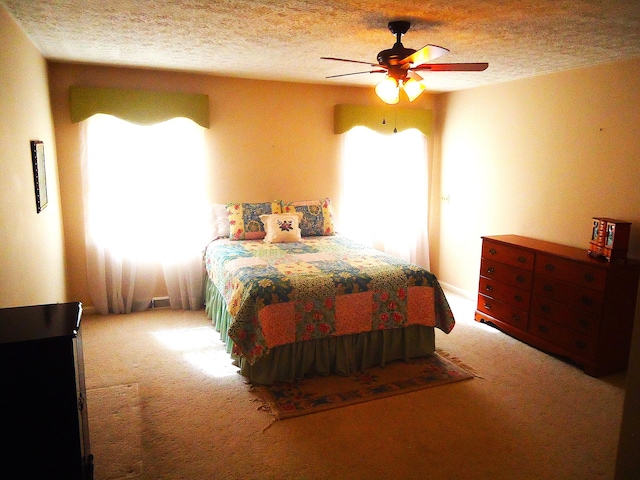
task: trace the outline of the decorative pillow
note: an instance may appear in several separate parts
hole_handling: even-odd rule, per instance
[[[211,239],[214,240],[218,238],[226,237],[230,237],[230,227],[226,204],[212,204],[211,209],[210,225],[211,233]]]
[[[274,214],[281,213],[281,201],[272,201],[274,202],[256,203],[230,203],[226,205],[230,227],[230,234],[229,238],[232,240],[240,240],[263,239],[266,235],[260,216],[266,214]]]
[[[273,214],[261,215],[260,218],[263,223],[266,234],[263,242],[270,243],[278,243],[301,242],[301,231],[299,227],[299,223],[302,217],[302,212],[295,212],[291,214]]]
[[[303,237],[308,236],[326,236],[335,234],[333,220],[330,197],[322,200],[302,201],[283,203],[283,213],[302,212],[303,217],[300,223],[301,234]]]

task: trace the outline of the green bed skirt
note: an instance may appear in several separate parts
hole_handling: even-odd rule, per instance
[[[226,308],[226,303],[214,285],[207,278],[206,295],[206,311],[213,324],[242,375],[248,378],[250,382],[258,384],[271,384],[276,381],[291,382],[310,374],[321,375],[335,374],[346,375],[376,365],[381,365],[394,360],[403,360],[428,355],[435,351],[435,333],[433,327],[414,325],[404,328],[381,330],[294,343],[272,348],[269,353],[251,365],[243,358],[232,354],[233,342],[228,336],[227,331],[232,319]]]

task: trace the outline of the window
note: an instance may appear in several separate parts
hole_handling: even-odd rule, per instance
[[[415,128],[391,135],[383,135],[364,127],[355,127],[344,134],[341,207],[340,212],[340,232],[360,242],[428,268],[428,239],[427,235],[428,215],[427,161],[426,138]]]
[[[92,292],[92,296],[106,297],[110,312],[121,313],[114,302],[124,304],[124,311],[130,311],[132,301],[145,306],[151,299],[155,285],[154,273],[161,264],[166,274],[168,267],[192,263],[193,257],[199,255],[206,242],[206,202],[204,184],[204,129],[186,118],[177,118],[149,126],[136,125],[112,116],[99,114],[91,117],[83,122],[85,135],[84,181],[85,195],[85,226],[88,252],[99,267],[94,272],[90,267],[89,276],[107,278],[90,278],[90,284],[102,286],[99,290],[107,289],[107,293]],[[144,295],[133,293],[136,289]],[[171,280],[164,278],[168,286]]]

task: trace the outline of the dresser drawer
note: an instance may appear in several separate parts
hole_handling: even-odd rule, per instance
[[[535,273],[567,282],[572,283],[595,290],[604,291],[606,283],[607,274],[605,270],[589,264],[570,260],[542,253],[538,253],[536,258],[535,267]]]
[[[477,310],[496,319],[526,331],[528,322],[528,315],[526,311],[484,295],[480,294],[479,293],[478,298]]]
[[[531,302],[531,306],[530,313],[562,325],[586,335],[597,336],[599,332],[600,320],[600,316],[590,314],[570,307],[565,304],[537,295],[533,295]]]
[[[572,307],[594,315],[600,315],[604,299],[604,292],[585,288],[578,285],[567,283],[553,278],[540,275],[536,275],[533,284],[533,293],[544,297],[564,303]]]
[[[479,293],[480,293],[493,298],[525,310],[529,309],[531,294],[529,290],[525,290],[485,277],[480,277],[479,288]]]
[[[565,350],[572,355],[591,361],[595,361],[597,350],[597,339],[587,336],[566,327],[557,324],[532,314],[529,323],[529,333],[549,343],[557,346]]]
[[[488,240],[484,240],[482,248],[482,257],[530,271],[533,271],[534,261],[534,252],[528,250],[502,244],[497,242],[493,242]]]
[[[527,290],[531,289],[533,276],[532,272],[527,271],[489,259],[483,258],[481,261],[481,268],[480,275],[493,280]]]

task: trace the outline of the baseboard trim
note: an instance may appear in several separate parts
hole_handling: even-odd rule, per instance
[[[170,307],[169,297],[154,297],[151,302],[149,306],[150,309],[166,308]],[[84,315],[92,315],[98,313],[94,306],[84,306],[83,304],[82,311]]]
[[[475,293],[464,290],[454,286],[445,282],[439,281],[439,282],[444,291],[449,291],[454,294],[458,295],[474,302],[477,297]]]

